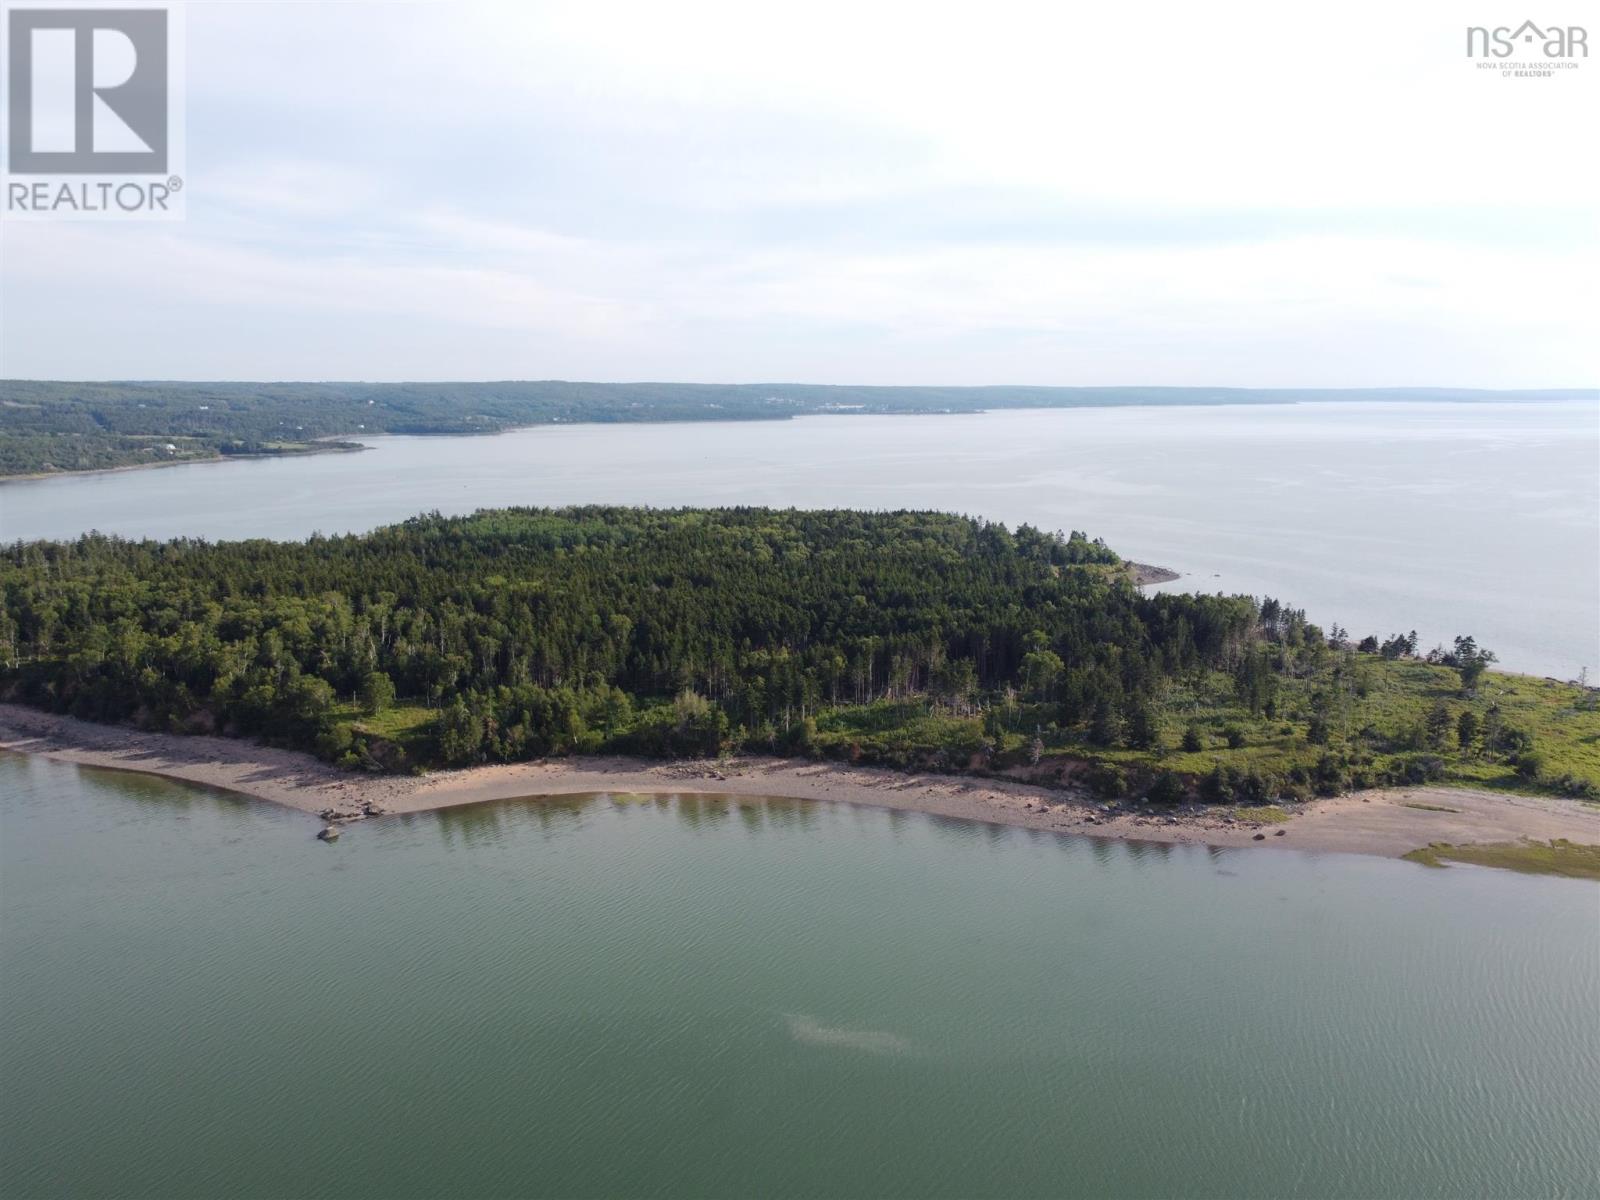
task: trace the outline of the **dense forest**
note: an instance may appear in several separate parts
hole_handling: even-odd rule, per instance
[[[1492,392],[1462,389],[1355,390],[1198,388],[892,387],[755,384],[731,385],[525,381],[421,384],[321,383],[75,382],[0,380],[0,476],[95,469],[243,455],[304,453],[350,447],[329,440],[376,434],[478,434],[543,423],[783,419],[815,413],[926,414],[1004,408],[1133,405],[1274,403],[1317,400],[1474,400],[1594,396],[1592,392]]]
[[[0,696],[80,717],[163,730],[251,735],[371,771],[467,764],[602,750],[652,756],[708,756],[743,749],[937,769],[1022,769],[1086,783],[1105,793],[1252,802],[1379,783],[1453,777],[1590,794],[1600,773],[1590,761],[1600,727],[1589,690],[1489,675],[1492,656],[1468,639],[1422,656],[1412,634],[1353,642],[1275,601],[1244,597],[1140,594],[1114,551],[1091,539],[928,512],[587,509],[485,511],[463,519],[427,515],[367,534],[296,542],[131,542],[92,534],[71,543],[15,543],[0,555]]]

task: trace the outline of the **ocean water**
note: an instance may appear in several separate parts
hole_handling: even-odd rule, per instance
[[[1100,535],[1126,556],[1181,571],[1174,588],[1277,596],[1359,636],[1418,630],[1425,646],[1471,633],[1511,670],[1566,678],[1600,670],[1600,410],[1591,402],[1453,404],[1378,402],[1167,408],[1021,410],[929,417],[829,416],[784,422],[543,426],[487,438],[379,438],[362,454],[189,466],[0,484],[0,539],[73,537],[92,528],[133,537],[284,538],[362,530],[432,509],[454,514],[490,506],[618,503],[939,509]]]
[[[192,786],[0,753],[0,1177],[6,1197],[975,1196],[1592,1196],[1600,1176],[1600,889],[1591,883],[1346,856],[1111,843],[830,804],[685,795],[521,801],[365,822],[324,846],[307,816]]]

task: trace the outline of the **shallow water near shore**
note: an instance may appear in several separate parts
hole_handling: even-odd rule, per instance
[[[304,815],[173,782],[0,753],[0,1146],[9,1196],[990,1195],[1410,1196],[1583,1194],[1600,1174],[1600,1022],[1600,889],[1589,883],[1363,858],[1110,843],[840,805],[695,796],[506,802],[360,823],[326,846]]]
[[[1013,410],[953,416],[821,416],[783,422],[549,425],[486,438],[376,438],[367,453],[219,463],[0,484],[0,540],[74,537],[91,529],[133,537],[286,538],[364,530],[433,509],[452,514],[503,505],[613,504],[929,508],[1099,535],[1127,557],[1181,571],[1172,589],[1271,595],[1305,608],[1313,621],[1379,637],[1416,628],[1425,647],[1467,632],[1498,653],[1505,669],[1566,679],[1600,670],[1600,475],[1600,411],[1591,401],[1458,403],[1391,402]]]

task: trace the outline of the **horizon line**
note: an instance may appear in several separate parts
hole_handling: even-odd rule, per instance
[[[612,380],[535,377],[404,379],[345,378],[241,378],[109,377],[105,378],[19,377],[0,377],[0,384],[169,385],[219,385],[414,386],[470,385],[475,386],[551,384],[618,387],[682,386],[712,388],[780,388],[968,391],[1019,390],[1050,391],[1202,391],[1339,393],[1374,392],[1465,392],[1485,394],[1590,393],[1600,396],[1600,386],[1487,387],[1445,384],[1333,386],[1294,384],[1268,385],[1199,384],[1126,384],[991,383],[977,384],[927,383],[893,384],[750,380],[734,382],[710,382],[686,379],[640,379]]]

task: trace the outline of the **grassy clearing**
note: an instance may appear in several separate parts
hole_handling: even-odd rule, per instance
[[[338,723],[348,725],[352,732],[393,743],[405,750],[408,755],[415,755],[424,750],[432,740],[439,709],[415,704],[397,704],[374,715],[367,715],[358,703],[350,701],[340,704],[336,710]]]
[[[1493,843],[1458,845],[1435,843],[1404,855],[1406,860],[1432,867],[1446,867],[1450,862],[1496,867],[1527,873],[1549,874],[1570,878],[1600,881],[1600,846],[1573,843],[1564,839],[1556,839],[1547,843],[1529,840],[1515,843]]]
[[[1275,805],[1235,807],[1224,809],[1223,815],[1239,822],[1262,824],[1278,824],[1286,822],[1290,819],[1290,814],[1282,807]]]
[[[904,766],[920,764],[962,768],[984,749],[985,739],[980,720],[930,711],[928,705],[920,700],[883,703],[831,710],[817,719],[816,748],[823,756],[851,760],[864,756],[871,760]]]
[[[1464,695],[1457,671],[1412,660],[1392,661],[1373,655],[1355,655],[1343,678],[1284,679],[1271,716],[1252,712],[1237,700],[1231,678],[1217,672],[1172,687],[1161,708],[1159,744],[1147,748],[1094,746],[1077,730],[1045,731],[1046,753],[1113,764],[1132,776],[1168,770],[1194,780],[1220,766],[1282,779],[1310,774],[1326,754],[1340,759],[1347,769],[1349,787],[1443,783],[1527,793],[1581,795],[1585,787],[1600,789],[1600,695],[1572,684],[1532,677],[1489,672],[1472,696]],[[1482,729],[1491,726],[1523,732],[1531,742],[1532,756],[1499,751],[1481,735],[1465,747],[1459,741],[1456,722],[1469,711]],[[1327,741],[1312,742],[1312,718],[1319,692],[1324,698],[1331,692],[1338,696],[1327,716]],[[1440,708],[1449,721],[1443,737],[1428,735],[1428,716]],[[1026,730],[1037,716],[1025,708],[1016,723]],[[1183,749],[1186,737],[1198,739],[1199,749]]]

